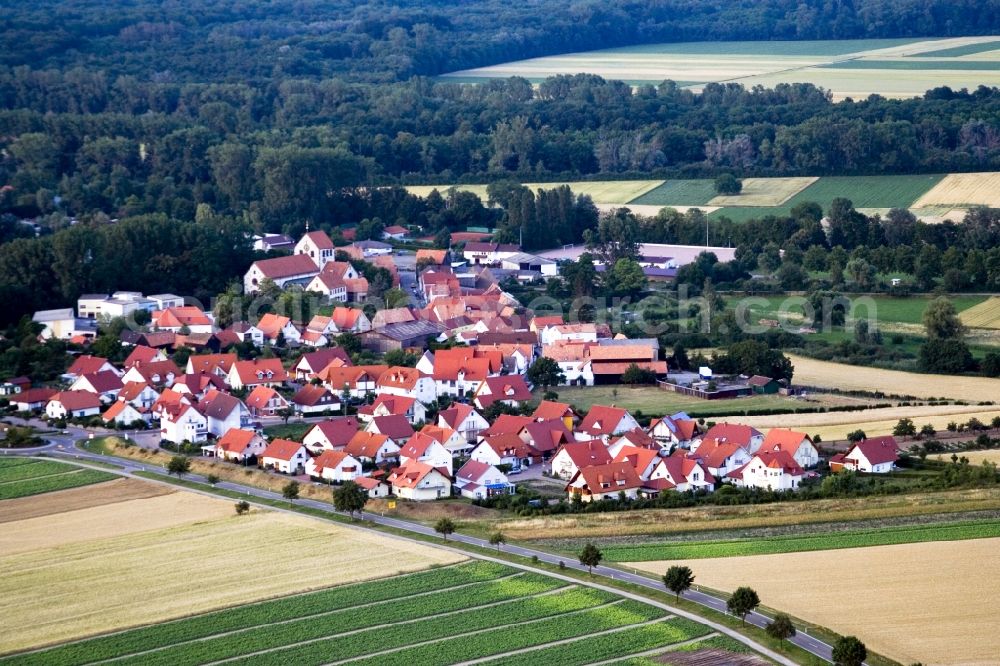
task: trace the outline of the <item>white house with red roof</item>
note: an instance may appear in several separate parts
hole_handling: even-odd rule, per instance
[[[798,464],[804,468],[812,467],[818,464],[819,460],[818,450],[809,436],[804,433],[787,429],[775,428],[769,430],[758,451],[771,452],[783,451],[791,455]]]
[[[189,357],[185,369],[185,374],[200,374],[198,373],[210,374],[223,378],[227,377],[232,367],[238,360],[238,355],[235,353],[221,353],[219,354],[209,354],[193,355]]]
[[[294,250],[294,255],[303,255],[307,256],[321,269],[329,262],[334,260],[335,252],[335,247],[331,239],[325,232],[320,230],[306,233],[296,244]]]
[[[353,308],[342,306],[338,306],[333,309],[330,319],[336,333],[350,332],[358,334],[366,332],[372,329],[371,323],[361,308]]]
[[[154,330],[169,331],[177,333],[185,329],[191,334],[214,333],[214,324],[212,318],[199,308],[192,306],[182,306],[180,307],[170,307],[163,310],[158,310],[151,313],[151,325]]]
[[[140,422],[148,425],[150,416],[147,410],[140,411],[131,404],[123,401],[116,401],[102,414],[102,418],[106,424],[114,424],[120,426],[128,426]]]
[[[138,410],[149,410],[158,399],[161,394],[144,382],[126,382],[118,393],[117,399],[128,403]]]
[[[836,471],[838,466],[847,470],[868,473],[882,474],[891,472],[899,458],[899,445],[893,436],[880,437],[869,438],[856,443],[844,454],[836,456],[830,460],[831,470]]]
[[[612,457],[609,453],[606,445],[600,440],[587,440],[587,441],[567,443],[561,446],[551,460],[551,470],[553,475],[568,481],[575,476],[578,471],[584,467],[603,465],[612,462]]]
[[[378,393],[411,397],[416,399],[423,403],[428,404],[434,402],[437,397],[436,385],[433,378],[423,374],[415,368],[399,366],[392,366],[379,377],[375,387]]]
[[[650,479],[654,470],[659,464],[661,460],[658,450],[629,446],[625,446],[618,451],[612,462],[617,463],[624,462],[631,465],[641,480],[646,481]]]
[[[451,497],[451,482],[448,476],[440,470],[428,464],[417,461],[411,461],[407,464],[399,467],[391,472],[387,480],[394,494],[401,498],[419,501],[424,501]]]
[[[453,456],[461,456],[466,454],[471,450],[472,446],[461,433],[447,427],[443,427],[431,424],[425,424],[419,432],[423,433],[433,438],[443,445]]]
[[[473,406],[463,403],[455,403],[449,408],[438,413],[438,426],[451,428],[464,436],[469,443],[477,442],[479,434],[491,426],[488,422]]]
[[[345,416],[322,421],[314,425],[303,438],[303,442],[312,453],[318,454],[325,450],[342,450],[360,429],[360,425],[355,416]]]
[[[608,442],[612,436],[619,435],[639,427],[638,423],[635,419],[627,410],[612,406],[593,405],[590,410],[577,427],[575,431],[578,440],[599,439]]]
[[[116,372],[106,370],[99,372],[81,375],[70,385],[69,390],[74,391],[84,391],[95,394],[106,404],[115,401],[124,384]]]
[[[310,282],[320,271],[319,267],[309,256],[301,254],[292,255],[259,260],[251,265],[244,277],[244,293],[251,294],[259,291],[261,283],[266,279],[270,280],[281,289],[290,284],[299,284],[304,286]]]
[[[348,293],[348,285],[343,279],[334,273],[324,272],[320,272],[309,281],[305,287],[305,291],[321,294],[326,297],[329,301],[338,302],[347,302],[349,298]]]
[[[242,401],[231,394],[216,390],[210,390],[198,404],[199,410],[205,415],[209,434],[218,437],[231,429],[250,425],[250,412]]]
[[[385,435],[363,431],[357,431],[342,450],[364,462],[372,462],[379,465],[389,459],[397,459],[400,449],[399,445]]]
[[[552,419],[544,421],[531,421],[523,425],[517,432],[518,436],[538,455],[545,459],[551,458],[562,445],[576,441],[572,432],[568,430],[561,419]]]
[[[310,459],[308,452],[303,444],[289,440],[277,438],[271,441],[260,455],[258,461],[259,466],[268,470],[274,470],[282,473],[296,475],[304,472],[306,462]]]
[[[132,382],[140,382],[155,386],[172,386],[175,380],[182,374],[180,370],[170,359],[166,361],[155,361],[147,363],[136,362],[122,377],[123,383]]]
[[[260,385],[275,387],[283,384],[288,378],[287,373],[284,369],[280,358],[258,358],[253,360],[239,361],[235,362],[228,373],[227,382],[231,388],[238,390],[244,388],[250,388]]]
[[[377,416],[400,415],[405,416],[410,423],[416,423],[426,420],[426,408],[423,403],[411,397],[382,394],[378,394],[372,404],[362,407],[358,411],[358,418],[362,421],[368,422]]]
[[[105,371],[120,372],[105,358],[89,355],[81,355],[76,358],[64,374],[64,376],[73,380],[80,376]]]
[[[340,411],[343,407],[340,398],[328,390],[326,386],[307,384],[294,394],[291,400],[291,405],[297,413],[306,415]]]
[[[579,418],[570,404],[546,400],[542,400],[532,414],[532,418],[536,420],[542,420],[561,419],[565,425],[567,429],[572,430]]]
[[[164,406],[160,414],[160,431],[161,439],[177,444],[187,441],[192,443],[206,441],[208,433],[208,421],[205,415],[192,405],[181,402]]]
[[[720,479],[726,477],[729,473],[746,465],[751,460],[751,454],[736,442],[705,439],[696,452],[688,454],[688,458],[698,460],[715,476]]]
[[[483,436],[479,444],[474,447],[469,455],[471,459],[494,465],[509,465],[515,468],[527,466],[541,461],[541,455],[536,452],[515,433],[504,433],[493,435]]]
[[[662,449],[661,445],[657,441],[651,437],[640,427],[628,431],[613,439],[608,446],[609,453],[614,457],[624,448],[629,447],[639,448],[652,450],[659,454]]]
[[[299,380],[309,380],[332,363],[337,362],[341,368],[352,366],[350,358],[342,348],[336,347],[310,352],[302,355],[292,368],[295,378]]]
[[[203,447],[209,454],[228,461],[243,462],[249,458],[259,456],[267,448],[267,441],[258,433],[251,430],[233,428],[228,431],[214,443],[213,447]]]
[[[291,342],[297,342],[301,339],[301,334],[297,327],[292,323],[291,318],[273,313],[266,313],[261,316],[256,325],[263,332],[265,341],[275,345],[282,337],[286,343]]]
[[[449,477],[453,472],[453,454],[437,440],[425,433],[417,432],[400,448],[399,454],[400,462],[404,465],[411,461],[422,462],[445,471]]]
[[[147,363],[157,361],[163,361],[168,359],[167,355],[160,349],[157,349],[143,345],[136,345],[123,363],[123,367],[127,369],[138,363]]]
[[[375,478],[362,476],[354,479],[355,483],[366,491],[369,498],[374,499],[388,497],[391,491],[391,487],[386,482]]]
[[[496,402],[501,402],[512,407],[519,407],[522,403],[532,400],[532,395],[523,375],[502,375],[486,378],[480,385],[474,396],[473,402],[478,408],[486,409]]]
[[[699,433],[698,424],[694,419],[690,419],[686,414],[681,412],[658,419],[652,419],[646,432],[665,448],[690,448],[692,442]]]
[[[455,474],[454,485],[461,495],[470,499],[484,499],[498,495],[514,494],[515,490],[514,485],[510,483],[506,475],[493,465],[469,459]]]
[[[697,490],[713,491],[718,480],[699,460],[686,457],[681,453],[660,459],[650,475],[649,480],[645,483],[646,487],[657,492],[665,490],[675,490],[682,492]]]
[[[695,453],[703,441],[712,440],[735,443],[746,449],[748,453],[753,454],[759,449],[764,439],[764,435],[758,430],[750,426],[723,422],[715,425],[702,435],[694,438],[691,442],[690,450]]]
[[[286,409],[290,407],[289,401],[271,387],[261,385],[255,387],[245,399],[246,406],[251,416],[274,416],[281,410]]]
[[[100,414],[101,401],[98,395],[92,392],[75,390],[60,391],[50,398],[45,406],[46,415],[50,418],[55,419],[76,417],[83,418]]]
[[[316,457],[308,460],[305,464],[305,471],[311,478],[335,483],[342,483],[346,481],[355,481],[362,473],[362,463],[354,457],[343,451],[326,450]]]
[[[373,417],[364,428],[366,432],[384,435],[400,446],[401,446],[415,434],[412,426],[405,416],[398,414],[390,414],[392,415],[379,416]]]
[[[618,500],[624,493],[625,499],[635,499],[643,483],[635,471],[634,467],[628,462],[613,462],[605,464],[581,468],[572,478],[566,486],[566,490],[571,499],[577,496],[584,502],[597,501],[607,499]]]
[[[799,488],[805,471],[788,452],[781,450],[775,451],[758,451],[747,465],[730,473],[728,478],[732,480],[735,485],[741,487],[765,489],[775,491],[795,490]]]

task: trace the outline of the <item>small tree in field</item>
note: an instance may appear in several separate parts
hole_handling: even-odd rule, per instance
[[[603,553],[594,545],[588,542],[580,553],[579,560],[581,564],[588,567],[588,572],[592,573],[593,567],[598,566],[603,558]]]
[[[290,504],[299,498],[300,486],[299,482],[293,480],[283,486],[282,491],[283,497],[288,500]]]
[[[496,546],[498,552],[500,551],[501,547],[506,541],[504,534],[500,531],[496,531],[490,535],[489,540],[489,544]]]
[[[244,515],[250,511],[250,505],[246,500],[241,500],[235,504],[235,508],[237,515]]]
[[[678,566],[670,566],[663,576],[663,581],[667,589],[674,593],[679,602],[679,596],[692,587],[695,577],[691,569],[686,566]]]
[[[168,474],[173,475],[177,475],[179,478],[190,471],[191,463],[188,457],[181,455],[175,455],[170,460],[167,465]]]
[[[833,647],[832,656],[834,663],[838,666],[861,666],[867,657],[867,650],[865,644],[852,635],[839,638]]]
[[[454,521],[446,517],[441,517],[435,524],[434,528],[437,533],[441,534],[444,540],[447,541],[449,535],[454,533],[456,528]]]
[[[778,613],[771,622],[765,626],[765,631],[771,636],[780,640],[786,640],[796,635],[796,630],[789,616],[783,613]]]
[[[368,494],[363,488],[353,481],[348,481],[343,484],[332,491],[334,505],[337,510],[342,511],[346,511],[353,518],[355,512],[361,512],[369,499]]]
[[[714,183],[716,192],[721,195],[738,195],[742,190],[742,182],[732,174],[728,173],[720,174],[716,179]]]
[[[745,616],[760,604],[760,600],[756,592],[751,588],[743,586],[736,589],[732,595],[727,601],[727,608],[731,613],[740,617],[743,624],[745,625]]]
[[[206,476],[206,480],[210,485],[215,486],[220,480],[218,476],[214,474],[210,474]]]
[[[911,437],[917,435],[917,430],[915,425],[911,419],[907,418],[903,418],[898,421],[893,431],[893,435],[899,437]]]

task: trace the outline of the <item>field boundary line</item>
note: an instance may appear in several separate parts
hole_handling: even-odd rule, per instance
[[[81,473],[85,470],[81,469],[72,469],[66,471],[24,478],[25,479],[18,479],[6,481],[0,481],[0,486],[31,481],[60,476],[64,476]]]
[[[472,666],[490,661],[532,652],[578,641],[582,638],[577,636],[519,649],[455,664],[452,666]],[[667,615],[656,619],[587,634],[586,638],[606,635],[667,621],[677,616]]]
[[[497,625],[495,626],[414,643],[397,648],[384,650],[370,654],[338,661],[326,663],[320,666],[334,666],[399,652],[413,648],[434,644],[458,638],[463,638],[507,628],[527,625],[591,611],[624,603],[625,599],[617,599],[594,607],[538,618],[526,621]],[[568,640],[576,640],[577,637]],[[459,666],[457,663],[451,666]],[[494,658],[492,656],[484,659]]]
[[[210,662],[205,662],[200,666],[211,666],[222,664],[307,645],[330,639],[344,637],[374,630],[379,630],[395,626],[417,623],[467,612],[471,609],[489,608],[517,602],[526,599],[547,596],[572,590],[576,586],[570,585],[515,599],[510,599],[410,619],[369,626],[288,644]],[[399,648],[385,650],[376,654],[385,654],[412,647],[408,645]],[[365,655],[360,657],[352,657],[348,661],[366,658],[373,655]],[[456,636],[447,636],[430,642],[438,640],[447,640]],[[608,604],[602,604],[585,610],[589,610]],[[254,626],[243,631],[254,630]],[[477,631],[467,634],[480,633]],[[548,616],[544,619],[555,616]]]
[[[640,652],[591,663],[583,666],[604,666],[624,660],[658,655],[670,650],[696,643],[716,637],[721,636],[719,632],[713,631],[705,635],[666,645]]]
[[[151,649],[128,653],[94,662],[87,662],[87,665],[111,663],[134,657],[160,652],[175,647],[222,638],[262,628],[279,626],[355,610],[386,604],[399,602],[402,597],[395,597],[390,599],[330,610],[261,624],[190,639]],[[407,595],[404,599],[409,599],[431,595],[443,592],[449,592],[475,585],[479,585],[524,576],[527,572],[520,572],[506,575],[498,578],[474,582]],[[405,620],[395,624],[401,624],[415,620]],[[571,586],[565,586],[557,591],[568,589]],[[352,630],[342,635],[348,635],[356,630]],[[488,604],[480,607],[488,607],[496,604]],[[440,614],[446,615],[452,612]]]

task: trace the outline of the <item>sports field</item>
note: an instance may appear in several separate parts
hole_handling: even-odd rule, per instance
[[[239,664],[312,665],[333,663],[446,665],[476,660],[491,664],[561,664],[575,666],[667,649],[672,645],[711,634],[707,628],[654,607],[604,592],[488,562],[471,562],[369,583],[347,585],[205,614],[66,645],[31,654],[0,659],[0,663],[26,665],[57,663],[70,666],[111,659],[119,664],[187,666],[224,660]],[[573,642],[573,650],[551,643]]]
[[[4,617],[4,631],[0,633],[0,653],[57,642],[276,596],[459,562],[462,555],[278,511],[256,511],[237,517],[232,503],[182,491],[126,499],[94,487],[107,503],[76,509],[61,502],[57,492],[46,496],[65,510],[45,514],[17,499],[14,509],[35,516],[4,522],[0,537],[0,617]]]
[[[94,484],[113,479],[118,477],[109,473],[80,467],[55,461],[30,458],[0,458],[0,501]]]
[[[839,632],[860,636],[868,648],[903,663],[946,664],[992,664],[1000,652],[1000,632],[996,632],[995,600],[1000,594],[1000,578],[985,573],[986,563],[995,562],[1000,539],[985,538],[754,556],[633,563],[626,565],[660,575],[672,564],[690,565],[695,575],[695,584],[728,592],[745,584],[757,590],[763,604]]]

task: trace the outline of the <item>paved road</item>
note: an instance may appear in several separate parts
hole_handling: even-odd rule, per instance
[[[90,453],[76,447],[74,442],[87,437],[87,431],[79,428],[69,428],[68,433],[48,436],[49,444],[35,449],[21,449],[7,455],[30,455],[44,452],[56,456],[113,463],[121,467],[124,477],[149,468],[163,471],[133,460]],[[604,565],[593,568],[593,574],[619,581],[623,581],[660,592],[664,591],[661,581],[639,574]],[[504,552],[529,558],[536,557],[543,562],[556,565],[562,562],[567,569],[586,572],[588,568],[573,559],[513,544],[503,546]],[[430,527],[414,522],[368,512],[363,515],[367,521],[412,533],[435,537],[439,535]],[[799,631],[790,641],[799,647],[827,661],[832,662],[832,649],[829,644]],[[229,482],[219,482],[216,487],[246,495],[250,499],[256,498],[283,500],[279,493]],[[723,613],[727,613],[725,600],[699,591],[690,590],[682,595],[685,599]],[[456,532],[449,539],[462,543],[488,549],[493,548],[486,540]],[[334,514],[347,515],[336,511],[327,503],[301,498],[295,504]],[[755,611],[745,618],[748,623],[761,628],[769,622],[769,618]],[[189,473],[186,478],[205,483],[204,477]],[[716,629],[732,635],[732,631],[725,627],[711,623]],[[746,642],[745,638],[736,633],[738,640]],[[672,610],[684,616],[684,611]],[[696,618],[704,623],[704,618]]]

